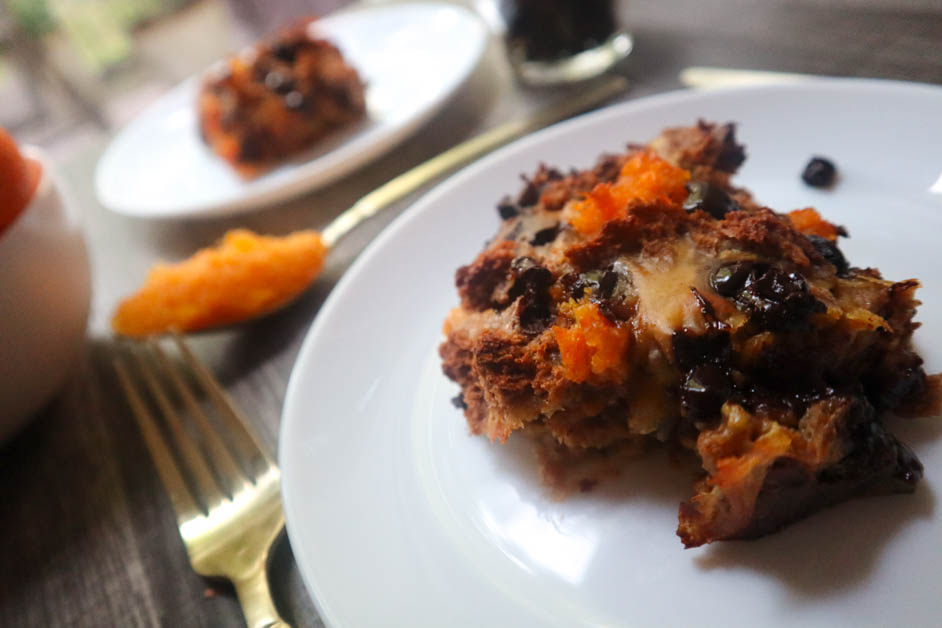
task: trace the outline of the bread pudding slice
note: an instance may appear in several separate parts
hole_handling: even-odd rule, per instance
[[[886,430],[882,417],[889,412],[928,415],[939,411],[939,376],[928,377],[911,343],[917,280],[885,281],[876,269],[851,267],[836,243],[846,232],[807,207],[783,215],[763,206],[729,180],[746,157],[731,126],[701,122],[694,126],[666,130],[646,146],[632,145],[625,154],[603,156],[592,169],[566,173],[542,165],[515,198],[506,198],[497,205],[503,221],[495,237],[472,263],[457,270],[456,283],[461,303],[446,318],[441,353],[445,374],[462,386],[460,401],[472,432],[503,442],[515,431],[547,435],[576,459],[588,451],[641,450],[646,443],[685,447],[699,455],[704,472],[693,497],[680,506],[678,534],[688,548],[717,540],[761,536],[820,507],[858,495],[913,491],[923,469],[913,453]]]
[[[330,132],[363,118],[366,111],[364,87],[355,69],[346,63],[340,51],[328,41],[311,36],[312,18],[288,27],[274,37],[227,61],[221,70],[210,73],[204,81],[198,100],[198,113],[201,137],[221,157],[227,161],[244,177],[254,176],[284,159],[311,146]]]

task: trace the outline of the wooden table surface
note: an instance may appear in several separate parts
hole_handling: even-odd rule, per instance
[[[154,259],[178,259],[215,240],[227,229],[241,225],[267,233],[285,233],[298,228],[321,227],[360,196],[399,173],[475,133],[561,97],[566,92],[522,90],[513,81],[496,38],[472,76],[435,118],[394,152],[329,187],[293,202],[236,218],[154,222],[127,218],[107,212],[95,200],[92,181],[95,164],[106,142],[60,166],[83,212],[94,273],[93,308],[86,351],[65,390],[20,434],[0,448],[0,552],[5,566],[0,572],[0,626],[244,626],[232,589],[200,579],[189,568],[170,505],[110,369],[107,318],[117,299],[136,288]],[[716,2],[632,0],[623,11],[635,38],[635,50],[620,70],[632,81],[627,100],[680,87],[677,73],[687,65],[709,65],[942,83],[942,2],[921,0],[721,0]],[[418,194],[359,228],[332,253],[323,278],[297,304],[273,317],[240,330],[197,337],[192,344],[251,418],[262,439],[274,452],[286,384],[304,334],[334,283],[366,244]],[[285,541],[277,548],[270,571],[276,601],[286,619],[296,626],[322,626]]]

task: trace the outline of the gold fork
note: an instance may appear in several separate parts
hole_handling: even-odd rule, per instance
[[[156,467],[176,512],[179,530],[195,572],[207,577],[224,577],[233,583],[249,628],[272,628],[289,626],[279,616],[271,598],[266,571],[270,549],[285,525],[280,495],[280,471],[274,462],[260,447],[241,416],[208,369],[196,357],[176,333],[172,336],[184,365],[170,357],[155,339],[127,343],[126,350],[114,358],[113,364]],[[135,382],[134,371],[148,392]],[[204,405],[213,408],[213,413],[205,412]]]

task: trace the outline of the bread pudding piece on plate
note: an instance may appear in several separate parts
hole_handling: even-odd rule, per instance
[[[346,64],[340,51],[330,42],[312,36],[315,20],[309,18],[289,27],[272,38],[227,61],[221,68],[210,73],[203,82],[198,101],[198,113],[201,137],[221,157],[227,161],[244,177],[255,176],[284,159],[310,147],[331,131],[360,120],[366,113],[364,87],[355,69]]]
[[[924,416],[939,411],[939,376],[927,377],[911,344],[917,280],[885,281],[876,269],[851,267],[836,243],[845,230],[826,221],[811,207],[780,214],[754,200],[749,192],[729,182],[746,155],[735,139],[733,126],[701,122],[691,127],[668,129],[646,146],[630,146],[626,154],[603,156],[593,169],[566,173],[542,165],[515,199],[506,198],[497,206],[503,221],[496,235],[472,263],[457,270],[456,282],[461,302],[447,317],[440,351],[446,375],[461,385],[461,400],[471,432],[502,442],[516,431],[552,438],[558,451],[568,451],[577,462],[591,452],[638,451],[648,444],[662,443],[692,450],[701,459],[703,474],[692,497],[680,506],[678,534],[687,548],[718,540],[761,536],[826,505],[858,495],[912,491],[922,475],[922,464],[883,425],[886,412]]]

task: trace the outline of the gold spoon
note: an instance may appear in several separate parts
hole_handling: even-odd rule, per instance
[[[392,179],[361,198],[332,221],[322,232],[302,231],[281,238],[258,236],[243,229],[228,233],[219,248],[202,250],[178,264],[154,267],[141,291],[121,303],[112,320],[113,330],[122,335],[141,336],[163,333],[173,330],[188,332],[213,329],[260,318],[288,305],[307,289],[320,273],[326,253],[343,237],[368,218],[431,181],[516,138],[582,112],[610,99],[627,88],[627,81],[621,77],[612,78],[539,112],[501,125],[461,143]],[[296,273],[287,281],[281,267],[270,253],[279,247],[282,263],[291,254],[304,272]],[[218,271],[222,257],[229,266],[223,276]],[[258,281],[258,276],[269,276],[271,281]]]

